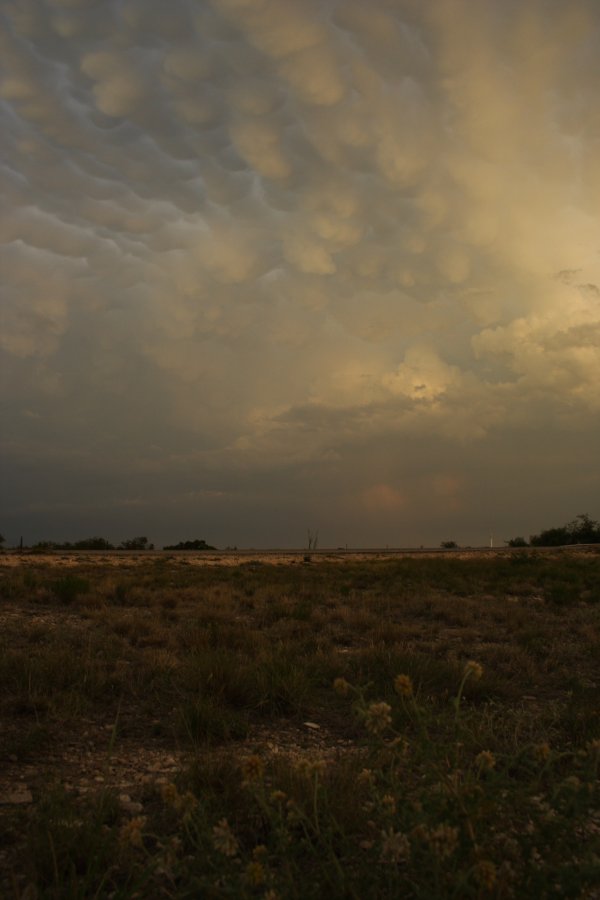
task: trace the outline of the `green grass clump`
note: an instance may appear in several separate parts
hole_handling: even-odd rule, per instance
[[[52,583],[51,589],[57,600],[65,604],[72,604],[80,595],[88,593],[90,589],[90,583],[88,579],[78,575],[65,575]]]

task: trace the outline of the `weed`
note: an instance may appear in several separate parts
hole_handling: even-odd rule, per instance
[[[88,579],[77,575],[66,575],[52,583],[51,588],[56,599],[65,604],[71,604],[82,594],[90,592],[90,583]]]

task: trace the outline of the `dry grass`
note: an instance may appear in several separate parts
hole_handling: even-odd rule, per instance
[[[6,897],[53,897],[320,897],[591,897],[598,872],[598,723],[600,555],[572,552],[400,558],[296,557],[219,563],[219,557],[77,555],[0,557],[0,761],[0,821],[7,836],[0,858]],[[484,676],[462,678],[469,659],[481,665]],[[396,676],[405,675],[414,690],[398,694]],[[336,678],[350,686],[341,696],[331,688]]]

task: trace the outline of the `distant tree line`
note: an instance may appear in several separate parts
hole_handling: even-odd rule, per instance
[[[536,535],[531,535],[528,543],[524,537],[515,537],[505,542],[508,546],[515,547],[533,546],[542,547],[561,546],[577,544],[593,544],[600,543],[600,522],[594,520],[587,514],[580,514],[570,522],[563,526],[551,528],[543,531]]]
[[[117,549],[132,550],[154,550],[154,544],[150,543],[147,537],[142,536],[140,537],[136,537],[122,542]]]
[[[95,536],[72,542],[65,542],[43,541],[38,542],[27,549],[42,551],[47,550],[63,550],[67,551],[72,550],[84,550],[109,551],[121,549],[126,550],[154,550],[154,544],[149,542],[148,537],[137,537],[124,541],[117,546],[114,545],[103,537]]]
[[[74,550],[87,551],[106,551],[123,550],[136,551],[155,550],[154,544],[145,536],[140,536],[125,540],[116,546],[103,537],[95,536],[71,542],[40,541],[30,546],[21,544],[21,549],[33,550],[38,552],[55,551],[70,551]],[[164,546],[164,550],[216,550],[216,548],[210,545],[204,539],[197,539],[179,542],[175,545]],[[0,548],[5,542],[4,537],[0,534]]]
[[[28,549],[41,551],[64,550],[102,550],[106,551],[116,549],[114,545],[107,540],[101,537],[90,537],[73,542],[40,541],[30,546],[23,545],[23,549]]]
[[[182,541],[175,545],[168,545],[163,548],[165,550],[216,550],[216,548],[206,543],[206,541],[202,539],[196,539],[194,540]]]

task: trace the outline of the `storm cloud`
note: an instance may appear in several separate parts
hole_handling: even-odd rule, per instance
[[[0,220],[3,506],[7,538],[72,538],[99,531],[116,539],[146,531],[157,542],[198,536],[223,545],[299,545],[317,527],[325,544],[437,543],[447,537],[475,544],[560,523],[583,511],[598,515],[600,426],[600,13],[595,0],[477,0],[170,0],[1,0],[0,83],[2,216]]]

